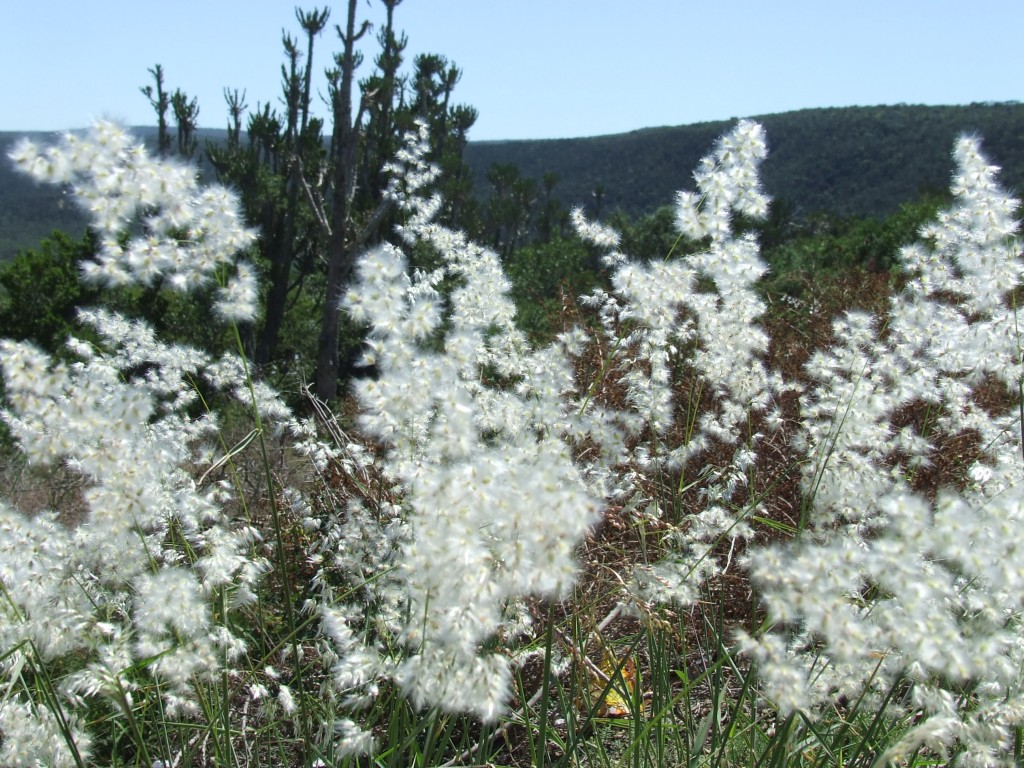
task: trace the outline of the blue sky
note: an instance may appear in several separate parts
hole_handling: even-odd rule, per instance
[[[481,113],[470,139],[547,138],[609,134],[642,128],[766,114],[808,107],[889,104],[962,104],[979,101],[1024,100],[1024,0],[683,0],[405,0],[396,10],[396,25],[409,36],[408,57],[420,52],[443,53],[464,71],[455,96]],[[154,116],[138,87],[148,82],[147,68],[162,63],[169,84],[199,98],[201,127],[225,126],[224,87],[246,89],[248,104],[278,102],[282,30],[299,33],[292,1],[267,0],[0,0],[0,130],[53,130],[80,127],[101,116],[130,124],[154,124]],[[344,23],[344,2],[333,2],[330,32],[321,37],[313,59],[318,74],[338,45],[332,23]],[[383,15],[378,1],[360,0],[359,17],[379,22]],[[369,74],[374,42],[369,40],[362,75]]]

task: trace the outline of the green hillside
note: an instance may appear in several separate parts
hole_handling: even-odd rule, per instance
[[[768,194],[793,202],[798,216],[824,210],[840,215],[886,215],[924,190],[946,189],[952,166],[949,154],[956,136],[967,131],[982,135],[987,153],[1005,168],[1000,180],[1009,188],[1018,188],[1024,180],[1024,105],[1015,103],[943,107],[907,106],[813,109],[755,117],[766,126],[770,152],[762,170]],[[568,206],[590,204],[596,185],[604,187],[602,211],[620,209],[634,217],[671,202],[676,190],[688,185],[688,173],[733,120],[674,127],[651,128],[623,134],[580,139],[470,143],[465,159],[474,170],[477,190],[486,190],[485,170],[495,163],[515,163],[523,176],[539,179],[544,172],[554,172],[560,177],[554,194]]]
[[[19,250],[37,245],[41,239],[56,229],[70,233],[77,237],[83,233],[85,226],[85,219],[70,201],[66,200],[62,192],[51,185],[38,184],[15,171],[7,155],[17,140],[26,137],[42,142],[53,136],[47,133],[12,133],[0,132],[0,260],[6,260],[14,256]]]
[[[788,200],[798,218],[821,210],[842,216],[885,216],[925,191],[946,189],[952,166],[949,154],[956,135],[970,131],[982,135],[987,153],[1004,168],[1000,180],[1011,189],[1024,188],[1024,104],[1002,103],[944,107],[907,106],[812,109],[757,117],[767,130],[771,154],[762,169],[768,194]],[[733,120],[725,120],[684,126],[651,128],[621,134],[579,139],[491,142],[469,142],[465,158],[473,172],[476,195],[488,197],[487,170],[496,163],[515,164],[523,177],[540,179],[545,172],[558,174],[554,195],[566,206],[593,205],[595,188],[603,188],[602,213],[618,209],[635,217],[672,202],[675,191],[688,185],[688,173]],[[79,235],[84,222],[53,188],[37,185],[12,171],[9,163],[0,163],[0,259],[10,258],[16,251],[33,245],[55,228]],[[4,153],[22,134],[0,133],[0,150]],[[200,143],[223,138],[223,130],[200,131]]]

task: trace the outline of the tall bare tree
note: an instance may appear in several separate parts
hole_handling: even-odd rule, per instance
[[[331,148],[333,163],[333,189],[329,222],[330,228],[327,252],[327,272],[324,310],[319,337],[315,389],[318,398],[329,399],[336,396],[339,372],[338,341],[340,323],[339,304],[343,288],[351,278],[356,252],[362,245],[353,229],[353,200],[360,148],[359,134],[363,105],[353,115],[353,95],[355,84],[355,71],[361,59],[355,45],[370,27],[364,21],[357,33],[355,25],[357,0],[348,0],[346,27],[335,26],[342,43],[342,51],[335,56],[337,67],[332,76],[331,95],[333,110],[333,130]]]
[[[393,158],[402,134],[418,116],[427,120],[436,136],[435,160],[456,151],[460,163],[467,132],[477,113],[469,107],[450,107],[452,91],[460,73],[441,56],[416,57],[414,77],[408,79],[400,74],[407,38],[394,32],[394,11],[402,0],[380,0],[386,8],[386,22],[376,36],[381,46],[370,75],[359,81],[356,74],[362,60],[358,45],[372,28],[368,22],[357,22],[358,0],[347,0],[345,22],[334,26],[342,46],[327,73],[331,126],[326,137],[325,120],[314,116],[311,108],[313,52],[316,39],[327,27],[330,9],[295,10],[304,39],[282,34],[285,59],[281,69],[284,110],[280,114],[268,105],[258,105],[248,117],[245,134],[241,129],[247,105],[237,90],[224,92],[229,114],[227,143],[206,150],[219,176],[240,191],[247,218],[262,231],[256,256],[265,288],[262,322],[251,329],[247,344],[260,368],[298,350],[281,345],[289,309],[298,302],[305,302],[308,324],[309,288],[323,293],[316,340],[315,392],[324,400],[336,397],[343,366],[338,344],[342,325],[338,301],[352,276],[356,256],[368,243],[389,233],[390,202],[385,199],[383,165]],[[161,69],[153,71],[158,87],[142,89],[156,108],[164,93]],[[193,116],[194,102],[182,102],[185,118]],[[173,107],[175,98],[162,97]]]
[[[171,146],[171,140],[168,128],[167,113],[170,106],[170,98],[164,88],[164,74],[161,64],[156,64],[154,68],[147,70],[154,78],[154,85],[147,85],[140,88],[141,93],[146,96],[157,115],[158,123],[158,143],[157,150],[159,156],[164,157],[169,153]]]

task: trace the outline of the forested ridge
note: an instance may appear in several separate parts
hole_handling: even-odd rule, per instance
[[[946,189],[951,171],[949,148],[958,134],[980,134],[991,157],[1003,167],[1002,178],[1010,189],[1020,189],[1024,176],[1024,105],[1012,102],[961,106],[884,106],[811,109],[756,117],[765,127],[769,141],[769,155],[763,166],[764,182],[768,192],[785,199],[796,219],[824,211],[836,216],[886,216],[923,193]],[[648,128],[622,134],[575,139],[468,142],[463,158],[471,170],[475,197],[487,199],[495,187],[487,176],[503,166],[514,178],[540,180],[547,174],[552,196],[568,207],[585,206],[592,215],[619,211],[634,218],[671,202],[705,149],[734,121],[726,120],[681,126]],[[65,206],[60,192],[19,176],[7,162],[0,164],[0,259],[9,259],[19,250],[33,246],[53,229],[80,233],[84,221],[71,206]],[[223,129],[199,129],[199,146],[222,142],[227,134]],[[18,138],[27,135],[45,139],[46,134],[1,132],[0,148],[5,154]],[[155,135],[155,128],[136,128],[136,133]]]
[[[786,196],[800,216],[825,210],[839,216],[885,216],[922,192],[946,189],[951,173],[949,150],[958,134],[980,134],[988,153],[1004,167],[1002,178],[1011,189],[1020,187],[1024,172],[1024,105],[1011,103],[958,106],[884,106],[811,109],[753,117],[767,130],[769,153],[763,167],[764,183],[770,194]],[[710,144],[735,121],[726,120],[681,126],[648,128],[623,134],[577,139],[469,143],[465,161],[474,169],[476,187],[486,188],[486,171],[495,163],[515,163],[523,177],[540,178],[544,172],[558,174],[556,195],[568,205],[590,203],[599,185],[603,194],[602,211],[619,209],[634,217],[670,202],[676,190],[687,184],[690,172]]]

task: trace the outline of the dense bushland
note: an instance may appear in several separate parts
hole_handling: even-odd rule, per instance
[[[743,120],[717,141],[675,203],[678,247],[662,258],[631,259],[618,232],[575,211],[570,222],[583,246],[566,244],[559,329],[533,342],[516,323],[515,291],[498,254],[439,222],[438,170],[428,162],[429,132],[421,123],[386,171],[400,242],[367,249],[338,308],[366,329],[362,376],[335,414],[313,397],[301,419],[250,368],[240,330],[257,312],[258,282],[243,254],[253,239],[230,192],[198,186],[187,167],[160,161],[111,124],[43,149],[25,141],[11,156],[39,180],[65,184],[92,217],[98,255],[79,264],[85,285],[199,295],[230,350],[216,355],[162,340],[150,325],[107,308],[82,309],[60,360],[21,340],[0,346],[7,406],[3,417],[30,472],[74,478],[62,503],[76,510],[17,508],[14,481],[0,510],[0,763],[7,765],[502,764],[764,765],[1013,764],[1022,754],[1021,632],[1021,348],[1015,305],[1022,274],[1014,200],[1001,190],[976,138],[957,141],[952,198],[886,271],[836,277],[826,292],[808,276],[799,291],[759,292],[768,269],[751,222],[769,213],[758,170],[768,150],[761,126]],[[538,268],[524,255],[507,265],[536,281]]]

